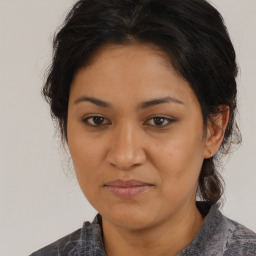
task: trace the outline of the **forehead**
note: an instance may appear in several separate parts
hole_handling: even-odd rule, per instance
[[[153,45],[136,44],[134,45],[108,45],[101,48],[93,57],[89,65],[79,69],[75,76],[71,86],[71,99],[74,95],[85,94],[87,96],[96,97],[123,98],[127,99],[131,95],[133,100],[145,100],[154,97],[176,96],[182,99],[187,96],[187,100],[192,97],[194,98],[194,94],[187,81],[174,69],[168,56],[157,47]]]
[[[132,43],[122,44],[106,44],[101,47],[93,54],[91,58],[88,66],[98,64],[99,62],[115,60],[115,58],[118,58],[124,56],[127,61],[136,56],[136,57],[140,57],[147,58],[153,60],[153,56],[158,58],[159,65],[160,64],[168,68],[169,68],[171,64],[171,60],[166,52],[164,52],[161,48],[156,45],[152,43],[148,43],[130,42]]]

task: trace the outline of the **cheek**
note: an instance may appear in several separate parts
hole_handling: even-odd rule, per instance
[[[99,173],[100,157],[101,159],[100,153],[100,149],[97,145],[91,144],[87,144],[87,141],[81,140],[71,140],[69,145],[70,151],[74,166],[77,179],[82,192],[87,199],[90,203],[90,204],[94,206],[96,201],[100,201],[100,193],[98,193],[101,187],[101,174]]]
[[[88,134],[84,129],[83,125],[82,125],[71,117],[67,127],[68,135],[68,144],[70,152],[74,165],[76,172],[82,172],[86,174],[96,169],[92,167],[98,166],[99,161],[102,157],[102,145],[96,142],[100,140],[94,137],[96,136],[94,133]]]
[[[87,141],[77,138],[72,138],[69,142],[69,148],[74,165],[76,170],[79,171],[87,172],[87,170],[91,168],[89,167],[97,163],[97,160],[96,162],[98,152],[96,149],[95,145],[91,145],[87,143]]]
[[[86,197],[91,197],[87,194],[92,191],[92,187],[96,188],[97,185],[100,184],[100,175],[99,171],[102,163],[102,159],[104,158],[104,154],[102,146],[94,142],[96,141],[91,139],[87,136],[83,136],[80,132],[74,132],[71,128],[69,131],[69,138],[68,142],[70,152],[73,162],[78,182],[82,190]]]
[[[191,132],[187,129],[181,129],[168,139],[165,139],[157,149],[156,152],[158,152],[160,158],[167,158],[165,160],[163,159],[162,162],[166,162],[172,163],[173,166],[193,165],[203,160],[203,153],[204,145],[203,140],[202,133],[198,132]]]
[[[163,170],[159,174],[161,175],[161,179],[164,184],[163,188],[167,191],[171,190],[174,194],[179,193],[183,191],[194,189],[197,184],[198,179],[203,161],[203,141],[201,132],[192,132],[188,129],[180,129],[179,131],[175,132],[175,136],[171,136],[168,140],[163,141],[159,147],[155,148],[156,159],[158,159],[156,166],[158,170]]]

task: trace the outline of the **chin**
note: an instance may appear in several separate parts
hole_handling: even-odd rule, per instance
[[[146,229],[153,225],[154,221],[156,218],[152,212],[152,210],[150,211],[135,209],[130,209],[126,206],[127,207],[121,207],[118,209],[112,209],[112,211],[108,212],[100,212],[102,216],[103,220],[107,221],[113,225],[117,227],[133,231]]]

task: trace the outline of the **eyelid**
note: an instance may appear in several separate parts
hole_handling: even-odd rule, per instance
[[[168,121],[168,124],[157,126],[159,125],[148,125],[150,126],[158,128],[165,128],[169,126],[176,121],[174,118],[163,116],[165,115],[153,115],[155,116],[151,116],[146,122],[147,123],[151,120],[155,118],[158,118],[163,119]]]
[[[97,114],[92,114],[94,115],[88,115],[90,116],[83,117],[81,121],[86,125],[90,127],[93,127],[98,128],[103,126],[107,124],[111,124],[108,119],[101,115]],[[88,122],[89,119],[96,118],[94,117],[98,117],[105,118],[103,119],[108,121],[109,122],[105,123],[98,125],[93,125]]]

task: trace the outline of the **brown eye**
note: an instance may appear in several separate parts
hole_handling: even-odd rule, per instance
[[[91,126],[98,127],[109,123],[106,118],[105,118],[101,116],[89,116],[91,117],[87,117],[82,120],[86,125]]]
[[[169,125],[175,121],[173,119],[161,116],[156,116],[150,119],[149,120],[147,123],[148,125],[158,127],[164,127]]]

